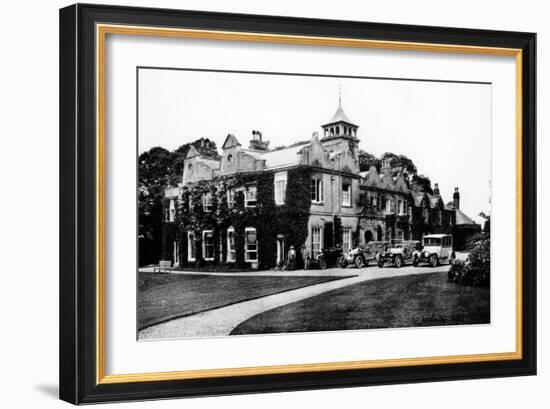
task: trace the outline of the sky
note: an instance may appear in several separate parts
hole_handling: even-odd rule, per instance
[[[453,187],[459,187],[461,195],[461,208],[469,217],[490,209],[491,149],[491,84],[412,81],[384,79],[216,72],[180,70],[139,69],[138,148],[140,153],[158,145],[170,150],[204,136],[215,141],[220,151],[227,134],[233,133],[244,146],[248,146],[252,130],[260,130],[273,147],[309,139],[314,132],[322,133],[321,125],[327,123],[337,109],[339,94],[346,116],[358,126],[359,148],[378,156],[386,152],[406,155],[414,161],[420,174],[428,176],[433,183],[438,183],[445,203],[452,200]]]

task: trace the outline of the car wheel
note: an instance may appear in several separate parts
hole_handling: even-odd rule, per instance
[[[438,259],[437,255],[433,254],[432,254],[429,259],[430,266],[433,267],[437,267],[438,265]]]
[[[397,268],[401,268],[403,264],[403,260],[401,256],[399,255],[397,255],[394,260],[394,266]]]
[[[384,266],[384,262],[380,259],[379,258],[377,265],[378,263],[378,267],[383,268]]]
[[[413,264],[414,267],[417,267],[419,263],[418,261],[418,257],[414,257],[413,260],[412,264]]]
[[[363,257],[359,255],[360,256],[356,256],[355,260],[355,264],[357,268],[361,268],[365,265]]]
[[[337,260],[337,264],[338,264],[340,268],[345,268],[347,266],[347,262],[344,256],[342,254]]]
[[[320,269],[324,269],[323,270],[327,268],[327,263],[325,259],[321,258],[319,261],[319,265]]]

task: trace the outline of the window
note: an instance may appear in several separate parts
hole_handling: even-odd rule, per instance
[[[287,177],[287,172],[280,172],[275,174],[274,179],[275,204],[279,205],[283,205],[285,202],[286,191]]]
[[[318,227],[312,227],[311,235],[312,239],[312,255],[316,255],[321,252],[322,248],[322,228]]]
[[[245,230],[245,261],[250,262],[256,262],[258,259],[258,246],[256,230],[255,228],[247,227]]]
[[[320,203],[324,201],[324,186],[322,177],[319,177],[311,179],[311,198],[312,202],[316,203]]]
[[[235,235],[234,228],[230,226],[227,230],[227,262],[235,262],[236,258],[235,245]]]
[[[202,234],[202,246],[203,256],[204,260],[210,261],[214,259],[214,242],[213,231],[211,230],[205,230]]]
[[[257,198],[257,187],[255,186],[247,186],[245,192],[245,207],[254,207],[256,206]]]
[[[342,205],[345,206],[351,206],[351,184],[349,183],[343,183],[342,186]]]
[[[165,207],[164,212],[164,220],[165,222],[169,222],[170,220],[170,211],[168,207]]]
[[[352,245],[351,240],[351,229],[349,228],[344,227],[342,231],[342,249],[344,254],[349,253],[350,250]]]
[[[228,208],[233,208],[235,204],[235,190],[233,189],[228,189],[227,192],[227,204]]]
[[[175,206],[175,200],[173,199],[171,199],[169,205],[169,220],[167,221],[174,222],[175,220],[176,211]]]
[[[403,240],[404,238],[404,232],[402,230],[398,230],[396,236],[397,234],[397,239],[399,240]]]
[[[232,163],[233,159],[233,155],[231,154],[230,153],[227,157],[227,163],[230,164]]]
[[[211,212],[213,208],[212,199],[213,199],[212,195],[213,194],[209,192],[202,195],[202,200],[203,210],[206,212]]]
[[[188,261],[195,261],[196,257],[195,252],[195,236],[193,232],[189,232],[187,233],[188,251]]]

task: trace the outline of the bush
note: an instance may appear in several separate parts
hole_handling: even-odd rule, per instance
[[[460,284],[465,285],[481,286],[488,287],[490,283],[490,238],[485,238],[476,242],[471,251],[466,262],[460,260],[456,260],[449,271],[448,276],[449,281]]]

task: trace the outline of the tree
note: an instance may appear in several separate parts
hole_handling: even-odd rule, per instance
[[[376,166],[378,172],[380,169],[381,163],[380,159],[376,158],[377,157],[363,150],[359,150],[359,163],[360,171],[367,171],[369,170],[371,166]]]
[[[172,170],[169,151],[160,147],[153,147],[148,151],[141,154],[138,159],[139,172],[138,175],[138,227],[139,249],[139,265],[144,265],[158,262],[162,251],[162,200],[164,187]]]

